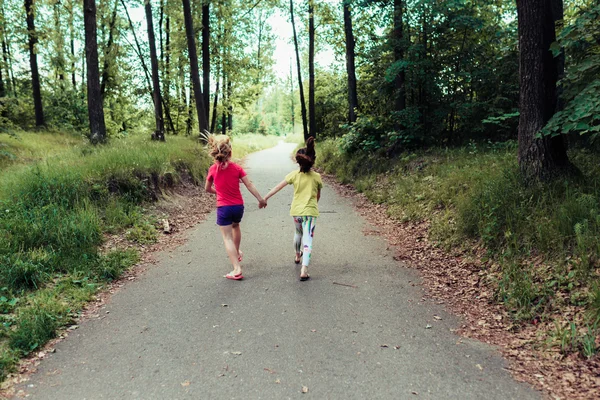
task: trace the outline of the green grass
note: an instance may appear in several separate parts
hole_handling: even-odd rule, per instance
[[[7,168],[14,165],[29,163],[55,157],[64,152],[66,148],[80,147],[84,146],[84,140],[82,137],[58,132],[35,132],[17,131],[10,135],[6,134],[0,134],[0,170]]]
[[[503,303],[516,321],[527,321],[537,316],[544,318],[559,314],[564,307],[573,306],[580,317],[579,326],[593,326],[586,335],[577,329],[576,349],[587,356],[597,351],[591,339],[600,316],[600,279],[598,272],[600,263],[600,156],[585,150],[573,150],[569,156],[585,175],[585,179],[575,180],[561,179],[548,184],[527,185],[520,177],[516,160],[516,144],[492,145],[472,145],[455,149],[438,149],[404,154],[393,160],[372,158],[364,154],[343,154],[338,142],[328,141],[319,145],[317,163],[327,172],[335,174],[341,182],[352,184],[374,202],[387,204],[390,217],[402,221],[428,220],[431,224],[430,236],[447,249],[469,249],[469,244],[482,243],[488,250],[488,257],[500,268],[485,271],[495,284],[497,301]]]

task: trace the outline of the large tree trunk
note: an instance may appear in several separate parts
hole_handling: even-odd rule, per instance
[[[204,0],[202,7],[202,58],[203,80],[203,92],[206,116],[207,122],[209,119],[210,93],[210,15],[210,0]]]
[[[392,35],[394,54],[394,58],[396,62],[403,60],[404,56],[404,45],[403,41],[404,37],[403,32],[403,9],[404,5],[402,0],[394,0],[394,14],[393,21],[394,25]],[[395,109],[397,111],[401,111],[406,108],[405,77],[405,71],[403,67],[399,72],[395,79],[395,86],[397,91]]]
[[[309,26],[309,136],[316,138],[316,126],[315,103],[315,77],[314,66],[315,44],[314,10],[314,0],[308,0]]]
[[[548,180],[573,168],[567,157],[565,142],[561,136],[535,138],[557,109],[557,82],[559,70],[559,60],[553,56],[549,46],[556,40],[555,23],[552,7],[552,0],[517,0],[520,62],[520,115],[518,131],[518,159],[521,172],[526,180]]]
[[[355,42],[353,32],[352,23],[349,0],[345,0],[343,6],[344,22],[346,45],[346,63],[348,87],[348,119],[350,123],[356,122],[356,110],[358,109],[357,86],[355,67]]]
[[[95,0],[84,0],[84,17],[85,39],[85,49],[87,69],[87,88],[88,110],[90,126],[90,141],[94,144],[101,143],[106,141],[106,131],[100,86],[100,80],[97,44],[96,19],[96,7]]]
[[[36,47],[38,40],[35,28],[33,4],[34,0],[25,0],[25,6],[28,37],[28,43],[30,58],[30,64],[32,79],[32,87],[35,112],[36,126],[41,126],[45,125],[44,115],[42,102],[40,82],[37,59],[37,52]]]
[[[147,24],[151,62],[152,77],[153,95],[154,106],[155,112],[156,130],[152,137],[155,140],[165,141],[164,132],[164,125],[161,93],[160,88],[159,70],[155,39],[153,26],[152,11],[150,0],[145,0],[145,9]]]
[[[301,66],[298,45],[297,36],[295,26],[294,16],[293,11],[293,0],[290,0],[290,7],[291,19],[293,31],[294,43],[296,58],[298,74],[299,90],[300,94],[301,110],[303,126],[304,139],[307,140],[309,136],[306,105],[305,102],[303,87],[301,71]]]
[[[190,69],[197,112],[200,132],[208,131],[208,121],[206,117],[205,106],[199,76],[199,71],[196,47],[194,34],[194,30],[190,4],[190,0],[182,0],[184,11],[184,20],[187,39],[189,59],[190,59]]]

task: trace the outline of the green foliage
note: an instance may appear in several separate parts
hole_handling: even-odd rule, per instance
[[[578,13],[573,22],[564,27],[558,38],[559,42],[554,45],[552,49],[556,57],[560,55],[562,45],[568,57],[567,62],[566,75],[561,81],[565,105],[563,110],[555,114],[543,130],[541,134],[554,136],[562,134],[576,133],[582,135],[589,135],[591,141],[596,140],[600,134],[600,77],[600,44],[597,39],[600,34],[600,26],[597,22],[600,18],[600,4],[593,5],[591,1],[588,6],[578,8]]]

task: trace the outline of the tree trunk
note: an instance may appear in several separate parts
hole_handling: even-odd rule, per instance
[[[36,126],[41,126],[45,125],[44,115],[41,94],[40,80],[38,68],[36,47],[38,40],[35,28],[33,4],[34,0],[25,0],[25,6],[28,37],[28,43],[30,58],[30,64],[32,79],[32,87],[35,112]]]
[[[210,42],[210,0],[204,0],[202,7],[202,57],[203,79],[203,91],[206,116],[206,120],[209,121],[210,92]]]
[[[73,9],[75,0],[71,0],[69,6],[69,20],[68,18],[70,41],[71,63],[71,78],[73,90],[76,90],[76,68],[75,59],[76,61],[75,54],[75,40],[74,17],[74,11]]]
[[[301,66],[298,45],[297,36],[295,26],[293,10],[293,0],[290,0],[290,9],[293,32],[295,50],[298,73],[299,90],[300,94],[301,111],[303,126],[304,139],[307,140],[309,136],[308,128],[307,113],[304,95],[301,71]]]
[[[114,6],[109,24],[109,34],[104,54],[103,68],[102,72],[101,85],[101,94],[104,96],[109,79],[110,75],[111,63],[111,53],[117,16],[117,8],[119,0],[115,0]]]
[[[216,78],[217,78],[213,105],[212,118],[210,126],[210,132],[215,132],[216,127],[217,115],[218,98],[219,88],[220,65],[219,63],[218,63],[217,62],[217,67]]]
[[[316,126],[315,103],[315,85],[314,66],[315,44],[314,10],[314,0],[308,0],[309,26],[309,136],[316,138]]]
[[[6,96],[6,91],[3,76],[3,67],[4,66],[0,65],[0,98],[2,98]],[[1,100],[0,102],[0,106],[2,104]]]
[[[551,1],[545,0],[517,0],[520,62],[520,114],[518,132],[518,159],[521,172],[526,180],[548,180],[573,168],[568,159],[564,142],[562,136],[535,138],[557,109],[557,82],[559,70],[559,60],[553,56],[549,46],[556,40],[555,25]]]
[[[12,84],[11,86],[9,63],[7,47],[6,41],[4,35],[4,31],[3,29],[2,44],[2,49],[4,65],[6,73],[6,79],[7,85],[9,92],[11,89]]]
[[[225,135],[226,133],[227,128],[226,111],[226,104],[227,98],[226,93],[227,95],[226,88],[226,80],[225,69],[223,66],[223,75],[222,79],[223,83],[222,82],[223,87],[222,106],[222,113],[221,124],[222,134]]]
[[[85,39],[85,49],[87,68],[87,88],[88,110],[90,126],[90,141],[94,144],[101,143],[106,141],[106,131],[100,86],[100,80],[98,56],[97,45],[96,18],[96,7],[95,0],[84,0],[84,17]]]
[[[170,98],[171,78],[170,61],[171,57],[170,28],[170,17],[168,12],[165,19],[165,54],[164,77],[164,100],[167,107],[170,108]],[[169,116],[171,115],[169,111],[166,112]],[[176,134],[176,131],[173,132]]]
[[[190,69],[197,112],[200,132],[208,131],[208,122],[206,117],[205,106],[199,76],[199,71],[196,47],[194,35],[194,30],[190,4],[190,0],[182,0],[184,11],[184,18],[190,64]]]
[[[358,109],[357,86],[355,67],[355,42],[353,32],[351,14],[349,1],[344,1],[343,8],[346,45],[346,63],[348,87],[348,119],[350,124],[356,121],[356,110]]]
[[[232,100],[232,86],[231,79],[228,79],[227,86],[227,101],[228,105],[227,110],[227,121],[228,129],[230,132],[233,128],[232,121],[233,108],[231,98]]]
[[[291,118],[292,130],[292,134],[294,134],[295,130],[295,125],[294,104],[294,95],[293,76],[292,61],[290,57],[290,88],[291,108]]]
[[[392,34],[394,54],[394,58],[396,62],[400,61],[404,59],[404,46],[403,39],[404,41],[403,26],[403,9],[404,5],[402,0],[394,0],[394,14],[393,21],[394,25]],[[397,93],[395,108],[397,112],[406,109],[406,96],[405,87],[406,75],[403,67],[399,72],[395,79],[395,85]]]
[[[158,61],[156,47],[154,31],[153,27],[152,10],[150,0],[145,0],[145,9],[150,52],[152,76],[153,97],[155,112],[156,130],[152,137],[155,140],[165,141],[164,132],[164,125],[162,103],[162,99],[160,89],[160,85]]]
[[[61,89],[64,89],[65,72],[65,68],[64,45],[64,37],[62,33],[60,16],[60,12],[61,4],[58,2],[54,4],[53,10],[55,35],[56,46],[55,63],[56,71],[59,82]]]

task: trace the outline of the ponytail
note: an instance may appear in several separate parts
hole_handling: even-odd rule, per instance
[[[313,137],[309,137],[306,142],[306,147],[298,150],[295,158],[300,167],[301,172],[305,173],[309,173],[314,164],[316,157],[314,138]]]

